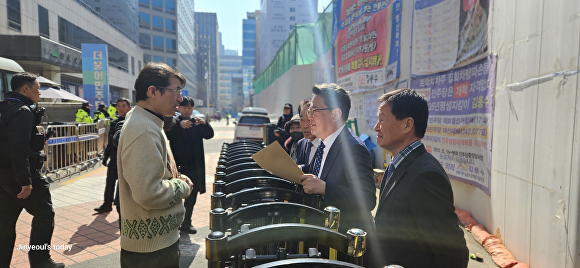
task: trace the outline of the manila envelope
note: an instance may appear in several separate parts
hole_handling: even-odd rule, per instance
[[[299,167],[276,140],[265,148],[251,156],[257,164],[265,170],[272,174],[299,184],[300,184],[299,177],[304,174]]]

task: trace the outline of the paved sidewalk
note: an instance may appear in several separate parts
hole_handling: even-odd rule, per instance
[[[51,183],[51,191],[55,214],[55,225],[52,243],[51,257],[57,262],[63,262],[68,267],[105,267],[119,267],[120,238],[118,213],[114,210],[109,213],[95,214],[94,208],[102,204],[106,174],[106,167],[99,167],[62,182]],[[180,245],[182,252],[183,267],[200,267],[207,266],[205,261],[204,238],[209,231],[210,192],[199,196],[193,214],[193,224],[198,230],[198,234],[194,235],[182,234]],[[30,224],[33,217],[24,210],[19,219],[16,227],[17,235],[11,267],[29,267],[27,251],[18,249],[20,245],[29,245]],[[197,253],[202,262],[194,259]],[[210,183],[207,189],[212,189]]]

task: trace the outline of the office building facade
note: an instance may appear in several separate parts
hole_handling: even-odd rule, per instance
[[[219,92],[219,104],[220,109],[224,114],[227,113],[233,114],[242,110],[238,107],[240,102],[243,102],[243,87],[242,56],[238,56],[238,51],[225,49],[223,54],[219,57],[219,84],[218,88]]]
[[[201,86],[198,92],[198,98],[209,101],[208,106],[220,109],[218,102],[218,81],[219,37],[219,27],[216,14],[217,13],[195,12],[195,26],[196,32],[198,53],[197,54],[197,71]]]
[[[140,69],[143,52],[133,38],[119,27],[84,2],[77,0],[0,0],[0,10],[6,13],[0,15],[6,19],[0,20],[0,56],[14,60],[18,63],[27,71],[41,75],[64,86],[65,90],[82,97],[84,97],[81,58],[81,43],[88,43],[107,44],[108,48],[109,91],[109,99],[113,100],[119,97],[126,97],[134,100],[134,82],[137,74],[136,70]]]
[[[242,26],[243,28],[243,40],[242,63],[243,86],[242,90],[243,94],[243,99],[247,98],[253,90],[253,84],[255,64],[256,40],[256,16],[254,12],[247,12],[247,18],[243,20]]]

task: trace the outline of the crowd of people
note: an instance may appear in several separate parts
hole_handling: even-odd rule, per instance
[[[317,84],[312,89],[313,97],[301,102],[296,116],[290,103],[283,105],[284,114],[279,118],[276,133],[277,139],[304,173],[299,179],[305,193],[323,195],[323,207],[333,206],[341,209],[339,232],[345,232],[351,228],[367,230],[369,241],[365,262],[367,267],[381,267],[391,264],[398,264],[404,267],[467,267],[468,250],[454,210],[452,189],[446,173],[437,160],[427,152],[421,140],[425,134],[429,114],[426,99],[414,90],[402,89],[389,92],[379,97],[378,120],[374,128],[378,145],[394,156],[382,178],[378,202],[370,154],[363,142],[346,125],[351,107],[350,94],[336,84]],[[194,99],[180,96],[186,81],[183,74],[163,63],[148,63],[140,72],[135,83],[136,104],[133,108],[127,99],[121,98],[115,102],[116,109],[103,162],[108,167],[103,205],[94,209],[99,213],[110,212],[114,203],[120,216],[121,250],[121,267],[179,267],[179,232],[197,233],[190,220],[198,194],[205,193],[205,165],[203,140],[214,137],[214,131],[209,122],[192,116]],[[36,76],[26,73],[14,75],[11,82],[13,91],[0,104],[0,241],[0,267],[9,266],[15,241],[15,224],[23,207],[33,216],[30,245],[50,244],[54,223],[54,214],[47,180],[38,173],[43,159],[36,143],[46,141],[36,132],[35,107],[30,108],[38,99],[40,94]],[[29,251],[30,267],[65,267],[60,263],[53,263],[48,251]],[[90,123],[102,116],[113,118],[105,106],[99,108],[95,118],[89,118],[90,104],[86,103],[77,112],[77,121]],[[113,193],[118,180],[116,198]],[[175,117],[176,108],[181,114]],[[370,213],[376,208],[375,217]]]

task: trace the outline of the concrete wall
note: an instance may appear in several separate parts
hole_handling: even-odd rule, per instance
[[[254,106],[267,109],[270,116],[271,120],[277,120],[278,117],[282,115],[284,103],[292,103],[295,115],[297,112],[298,106],[302,100],[311,98],[312,94],[312,87],[314,84],[314,73],[313,64],[309,65],[295,65],[283,75],[274,81],[274,83],[265,89],[254,95]]]

